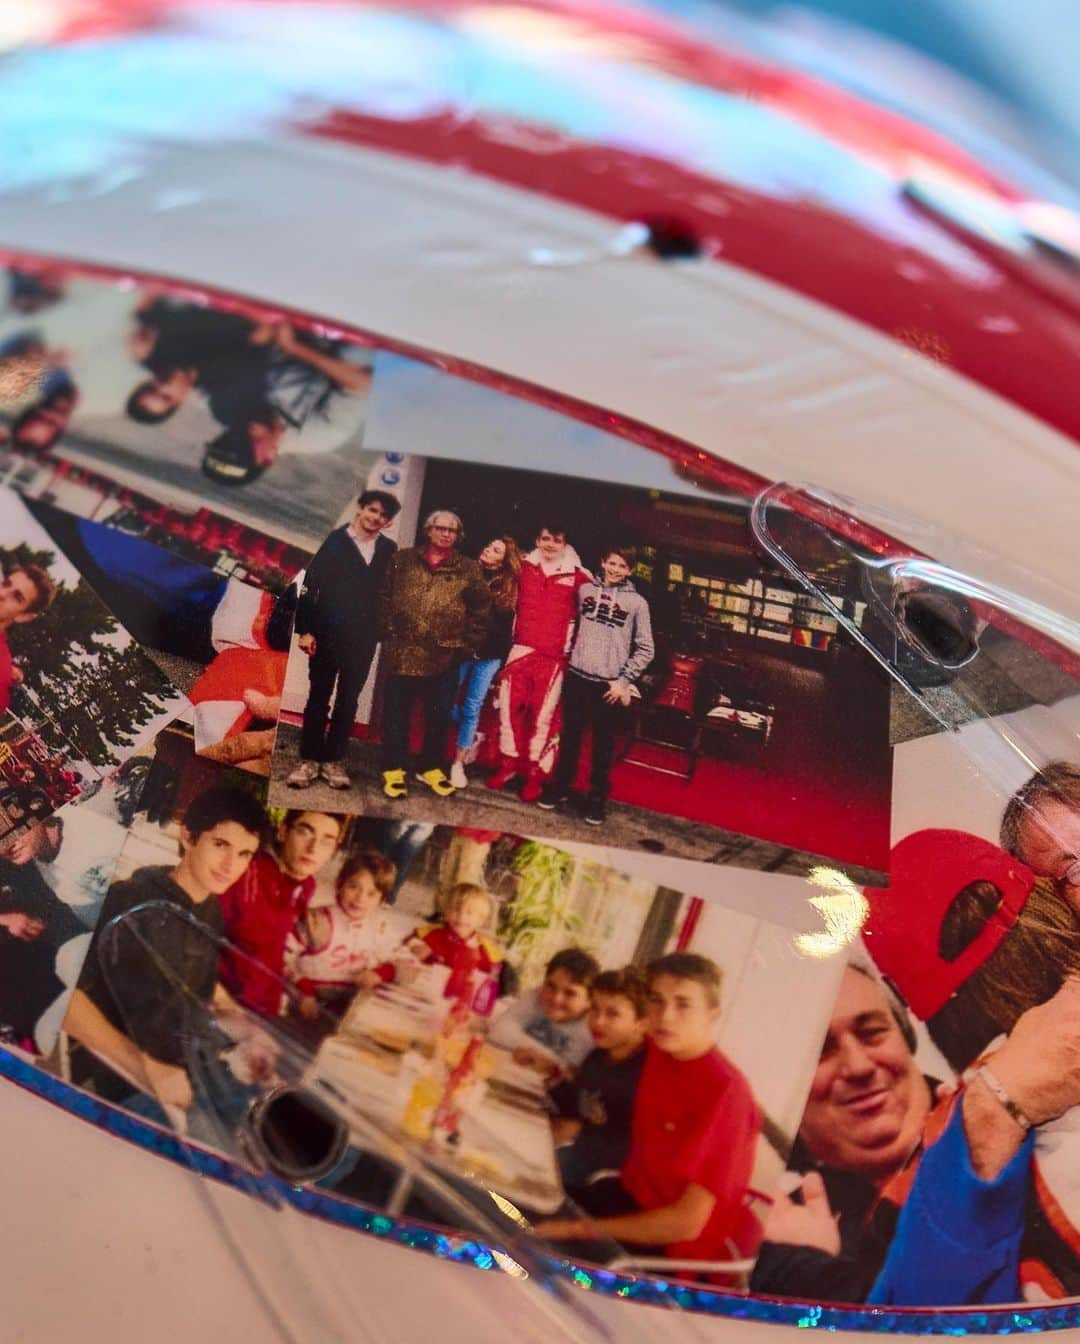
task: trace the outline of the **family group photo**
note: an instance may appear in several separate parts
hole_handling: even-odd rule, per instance
[[[354,1204],[463,1231],[456,1199],[440,1205],[438,1188],[464,1192],[488,1226],[514,1207],[538,1235],[585,1261],[659,1260],[674,1273],[714,1275],[733,1286],[745,1285],[806,1096],[807,1062],[817,1050],[837,983],[837,967],[801,954],[789,929],[757,916],[737,869],[725,869],[706,901],[578,853],[500,833],[411,825],[313,810],[267,808],[261,781],[198,756],[189,730],[176,723],[159,734],[115,871],[97,908],[96,928],[47,1065],[65,1080],[131,1115],[235,1158],[252,1105],[303,1064],[304,1086],[328,1088],[355,1122],[340,1160],[317,1183],[329,1217]],[[796,991],[804,1008],[797,1023],[777,1024],[763,1006]],[[441,1177],[431,1187],[389,1156],[396,1146]]]
[[[280,806],[311,798],[344,811],[499,829],[704,859],[804,872],[814,855],[838,859],[860,880],[882,871],[887,856],[890,767],[888,679],[825,611],[755,553],[745,506],[473,463],[394,455],[389,489],[376,468],[299,580],[294,631],[273,763],[270,799]]]
[[[286,321],[263,321],[182,293],[33,270],[8,268],[0,317],[0,484],[157,544],[232,577],[279,589],[301,568],[337,515],[341,498],[363,469],[362,444],[373,352],[366,347],[295,327]]]

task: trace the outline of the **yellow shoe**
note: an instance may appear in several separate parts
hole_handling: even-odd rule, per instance
[[[393,799],[398,799],[407,796],[406,773],[404,769],[397,769],[386,770],[382,771],[383,791],[386,797]]]
[[[439,797],[448,797],[454,795],[455,789],[449,778],[441,768],[435,768],[416,775],[416,779],[425,784]]]

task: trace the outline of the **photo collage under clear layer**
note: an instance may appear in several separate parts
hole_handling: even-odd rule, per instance
[[[141,1122],[244,1165],[251,1108],[285,1082],[323,1089],[347,1121],[345,1145],[316,1184],[321,1217],[359,1206],[454,1231],[533,1236],[565,1258],[735,1290],[824,1301],[946,1305],[1063,1298],[1079,1291],[1080,1194],[1072,1152],[1080,813],[1077,685],[1041,655],[968,610],[974,639],[1008,675],[1009,694],[952,730],[911,704],[859,635],[875,619],[874,598],[841,548],[815,566],[813,594],[755,543],[748,495],[683,477],[663,455],[510,394],[312,327],[184,293],[24,266],[9,272],[0,329],[0,777],[0,1019],[4,1048]],[[1026,774],[1006,752],[998,744],[1023,738]]]

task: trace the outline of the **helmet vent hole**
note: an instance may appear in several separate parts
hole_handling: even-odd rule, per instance
[[[340,1160],[348,1141],[347,1125],[327,1105],[309,1091],[292,1087],[281,1087],[267,1094],[256,1103],[248,1117],[249,1136],[261,1158],[273,1172],[289,1182],[311,1182],[327,1174]]]

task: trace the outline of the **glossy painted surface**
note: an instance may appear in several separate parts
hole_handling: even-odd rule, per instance
[[[986,236],[946,226],[902,196],[905,179],[929,171],[1010,208],[1023,194],[932,133],[820,84],[702,44],[663,19],[591,4],[301,4],[277,3],[105,6],[121,32],[94,31],[86,4],[66,46],[13,51],[0,90],[0,134],[20,151],[4,156],[0,185],[10,191],[43,186],[60,193],[90,177],[99,191],[113,190],[147,165],[164,142],[269,141],[295,134],[323,137],[478,173],[623,221],[660,222],[694,238],[702,251],[785,285],[877,328],[925,357],[972,378],[1071,435],[1080,430],[1080,411],[1062,381],[1078,344],[1076,279],[1053,264],[1019,260]]]

